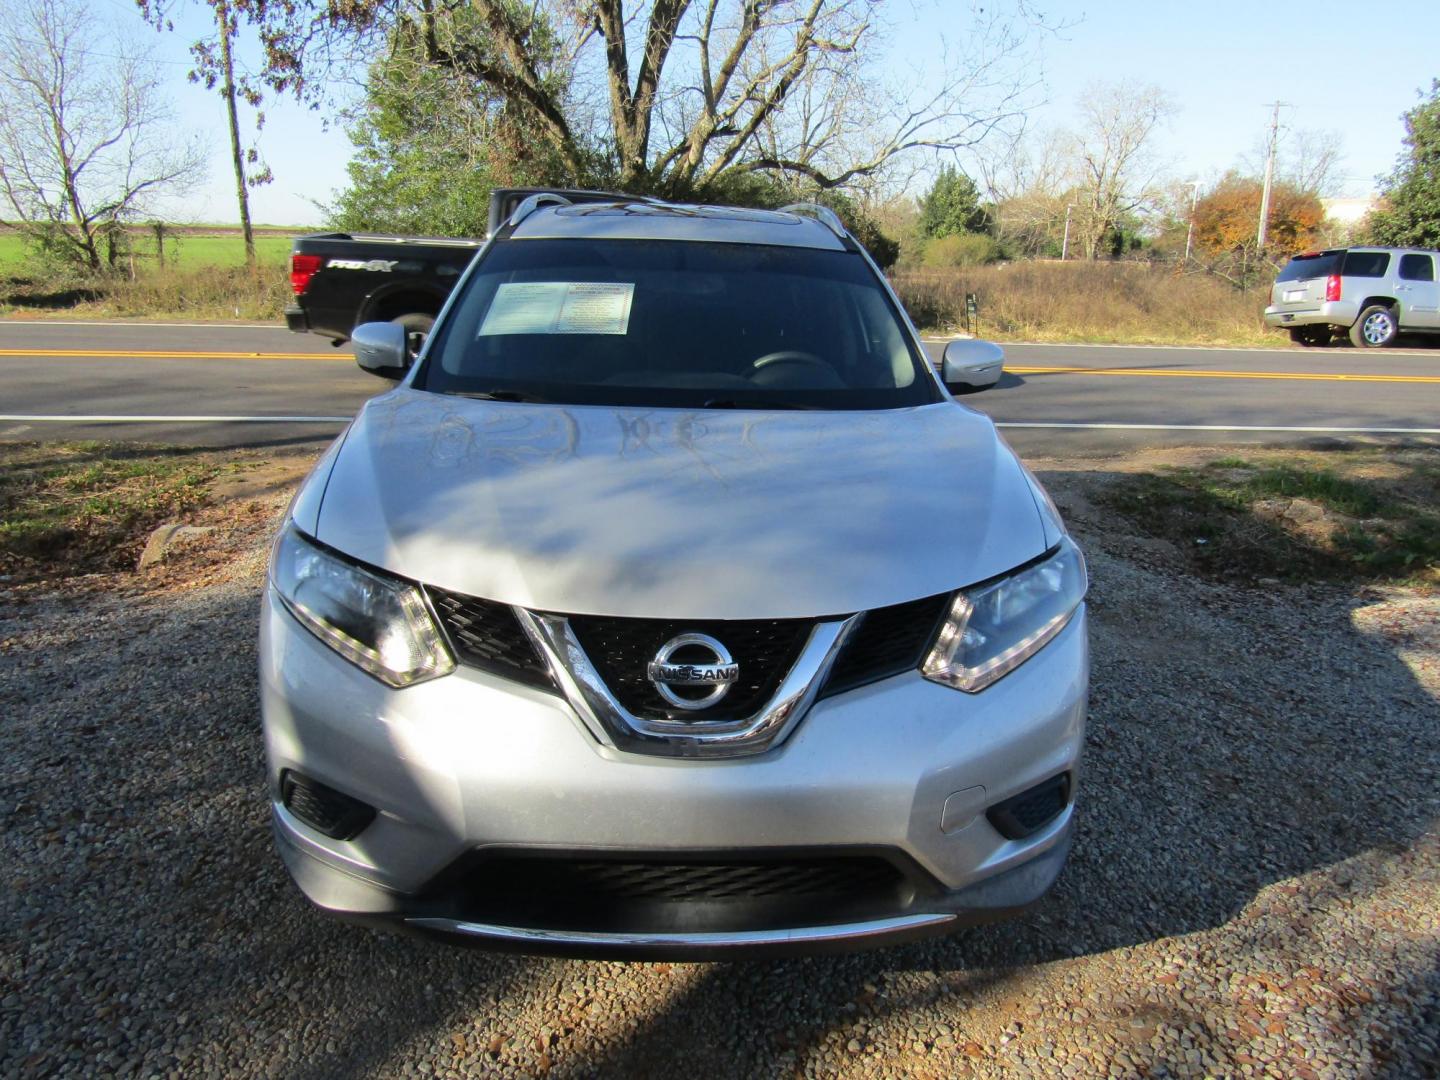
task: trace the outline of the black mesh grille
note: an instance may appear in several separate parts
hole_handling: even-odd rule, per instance
[[[879,852],[748,852],[744,854],[550,852],[499,850],[471,852],[439,876],[422,894],[418,903],[441,916],[502,925],[609,932],[700,932],[834,924],[879,917],[905,910],[921,892],[931,894],[935,882],[901,858],[893,859]]]
[[[323,834],[338,839],[350,839],[362,831],[374,819],[376,812],[374,808],[315,780],[290,770],[282,772],[280,784],[282,804],[301,820]]]
[[[898,871],[884,860],[872,857],[823,858],[769,863],[680,863],[613,861],[565,861],[540,858],[512,857],[487,860],[483,866],[488,891],[534,896],[565,895],[590,899],[672,902],[712,902],[865,893],[892,887],[902,879]]]
[[[986,812],[989,820],[1001,834],[1009,839],[1021,839],[1037,831],[1059,814],[1069,802],[1070,784],[1070,773],[1062,773],[993,806]]]
[[[613,695],[634,715],[650,718],[721,720],[748,717],[764,705],[795,662],[812,627],[811,620],[684,621],[585,616],[572,616],[569,623],[585,652]],[[659,696],[647,677],[647,667],[662,646],[682,633],[705,633],[723,644],[739,667],[739,679],[719,703],[702,711],[675,710]]]
[[[431,587],[427,590],[458,658],[465,663],[530,685],[554,690],[554,683],[546,667],[509,605],[453,593]]]
[[[949,593],[866,612],[836,661],[821,696],[832,695],[918,667],[950,602]]]

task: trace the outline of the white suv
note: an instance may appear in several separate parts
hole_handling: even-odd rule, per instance
[[[1301,253],[1293,258],[1280,272],[1272,289],[1271,305],[1263,313],[1268,326],[1288,329],[1292,340],[1304,346],[1328,345],[1336,332],[1346,332],[1355,347],[1370,348],[1393,345],[1401,332],[1440,332],[1440,284],[1437,280],[1435,252],[1412,249],[1359,247]]]

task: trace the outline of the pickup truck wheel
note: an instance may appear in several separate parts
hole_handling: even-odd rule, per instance
[[[402,326],[406,332],[408,357],[413,361],[418,354],[426,336],[433,327],[434,319],[432,315],[421,313],[408,313],[389,320],[394,324]]]
[[[1358,348],[1377,348],[1393,345],[1398,335],[1398,321],[1393,310],[1386,306],[1377,304],[1369,306],[1362,310],[1358,318],[1349,331],[1350,341]]]

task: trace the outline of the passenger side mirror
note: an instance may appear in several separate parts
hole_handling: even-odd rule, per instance
[[[355,327],[351,336],[357,363],[361,368],[374,375],[391,380],[398,380],[404,377],[410,364],[410,356],[407,349],[407,333],[403,326],[390,322],[368,322]]]
[[[1003,372],[1004,353],[1002,348],[995,343],[976,339],[958,339],[948,343],[945,348],[941,365],[942,379],[947,387],[975,390],[985,389],[996,384]]]

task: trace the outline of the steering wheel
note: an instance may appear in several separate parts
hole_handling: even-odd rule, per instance
[[[820,368],[833,375],[834,371],[833,367],[812,353],[796,350],[780,350],[760,357],[751,363],[750,368],[753,373],[774,365],[796,365]]]

